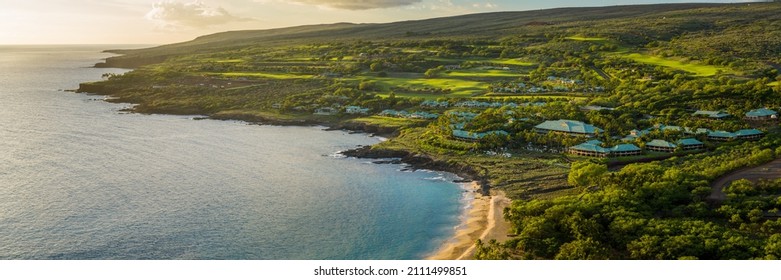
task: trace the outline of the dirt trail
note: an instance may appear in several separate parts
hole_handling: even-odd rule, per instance
[[[709,201],[720,202],[726,199],[726,195],[723,191],[725,187],[729,185],[733,181],[740,179],[747,179],[754,182],[760,179],[776,179],[781,178],[781,159],[777,159],[773,161],[756,167],[747,168],[739,170],[724,176],[718,179],[711,184],[712,192],[708,199]]]

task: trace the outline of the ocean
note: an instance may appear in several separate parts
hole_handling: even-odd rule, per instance
[[[123,46],[0,46],[0,259],[308,259],[420,259],[435,250],[452,235],[460,221],[468,195],[452,174],[429,171],[405,171],[402,165],[374,164],[369,160],[340,157],[338,151],[380,142],[378,138],[338,131],[326,131],[321,127],[289,127],[253,125],[237,121],[196,120],[193,116],[148,115],[123,113],[131,105],[106,103],[102,97],[64,91],[77,88],[80,82],[100,80],[103,73],[124,73],[124,69],[97,69],[90,66],[109,55],[100,51]]]

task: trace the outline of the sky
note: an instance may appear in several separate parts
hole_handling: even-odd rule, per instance
[[[402,0],[177,0],[0,0],[0,45],[53,44],[165,44],[191,40],[199,36],[230,30],[265,29],[302,25],[343,22],[364,23],[379,23],[486,12],[531,10],[560,7],[601,6],[636,4],[687,2],[746,2],[739,0],[625,0]]]

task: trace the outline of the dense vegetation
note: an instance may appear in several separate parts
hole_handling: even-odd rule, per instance
[[[201,37],[193,41],[143,50],[121,51],[125,56],[109,59],[104,66],[137,66],[137,70],[121,75],[107,75],[104,81],[82,84],[81,91],[112,95],[119,102],[136,103],[136,112],[190,114],[273,123],[316,123],[393,133],[397,137],[376,146],[375,150],[403,150],[467,170],[492,189],[505,191],[514,201],[504,216],[512,223],[514,237],[505,242],[479,241],[476,259],[524,259],[741,259],[781,257],[781,222],[777,221],[781,198],[781,181],[738,181],[727,188],[725,201],[708,201],[714,180],[736,169],[761,164],[781,157],[781,136],[777,120],[758,122],[741,118],[751,109],[781,107],[781,3],[723,4],[657,5],[570,9],[484,14],[386,24],[338,24],[259,31],[230,32]],[[690,136],[705,142],[705,150],[667,154],[650,153],[620,160],[565,156],[562,151],[588,138],[537,132],[534,127],[545,120],[576,119],[604,129],[594,136],[610,147],[632,131],[661,125],[729,131],[752,128],[763,131],[762,140],[714,142],[702,134],[688,135],[681,130],[655,130],[630,142],[642,147],[651,139],[673,141]],[[695,110],[724,111],[733,117],[712,119],[692,115]],[[456,130],[487,136],[472,140],[454,137]]]

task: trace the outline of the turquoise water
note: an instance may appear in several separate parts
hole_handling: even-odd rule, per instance
[[[452,234],[462,212],[464,193],[462,187],[452,182],[454,175],[436,172],[403,172],[400,165],[374,164],[366,160],[338,157],[337,151],[381,141],[365,135],[323,130],[317,127],[283,127],[250,125],[241,122],[198,120],[185,116],[122,114],[119,110],[129,105],[105,103],[100,97],[60,91],[76,88],[79,82],[97,80],[106,72],[122,73],[121,69],[94,69],[88,67],[106,56],[98,51],[116,46],[12,47],[0,46],[0,234],[0,259],[418,259],[433,251]]]

